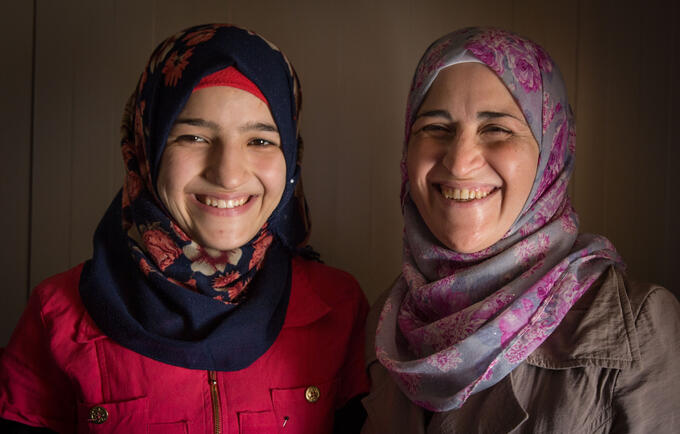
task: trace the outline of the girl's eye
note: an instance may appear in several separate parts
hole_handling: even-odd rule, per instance
[[[264,139],[260,138],[256,138],[251,140],[248,144],[250,145],[257,146],[261,146],[265,147],[266,146],[278,146],[277,144],[271,141]]]
[[[182,135],[176,138],[178,142],[193,143],[205,143],[208,141],[207,140],[199,136],[193,135]]]

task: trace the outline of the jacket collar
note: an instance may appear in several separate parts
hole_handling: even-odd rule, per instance
[[[329,305],[320,297],[316,291],[308,273],[308,267],[304,266],[301,258],[295,257],[292,260],[292,282],[291,293],[283,327],[302,327],[317,321],[331,311]]]
[[[528,364],[547,369],[562,369],[591,366],[606,368],[624,369],[634,367],[640,360],[639,344],[634,325],[634,318],[622,274],[611,267],[581,298],[567,313],[557,328],[549,338],[525,360]]]
[[[457,410],[433,414],[430,424],[441,428],[441,433],[468,432],[501,433],[511,432],[528,419],[528,414],[520,404],[513,390],[511,375],[507,376],[490,388],[474,394],[469,397],[464,406]],[[496,409],[502,409],[502,411],[487,411],[491,408]]]

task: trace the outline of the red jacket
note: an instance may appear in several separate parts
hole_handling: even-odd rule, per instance
[[[295,258],[293,262],[291,295],[283,328],[272,347],[248,368],[233,372],[211,372],[181,368],[159,362],[122,347],[101,333],[85,310],[77,291],[82,265],[48,279],[35,289],[8,346],[0,358],[0,417],[28,425],[46,427],[61,432],[176,434],[181,433],[326,433],[331,431],[334,411],[356,395],[369,392],[363,361],[364,324],[367,311],[367,302],[356,281],[348,274],[324,265]]]

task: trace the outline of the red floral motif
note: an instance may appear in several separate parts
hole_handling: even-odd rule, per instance
[[[222,288],[227,287],[231,283],[240,277],[239,273],[234,271],[229,273],[225,275],[216,277],[213,281],[213,288],[218,291]]]
[[[153,270],[152,269],[150,265],[146,260],[147,259],[142,258],[139,263],[141,271],[148,277],[149,273]]]
[[[262,263],[262,260],[268,248],[271,244],[273,240],[273,236],[271,234],[263,232],[261,236],[257,241],[253,243],[254,247],[253,254],[249,263],[249,269],[252,269],[255,265],[259,269]]]
[[[231,301],[235,300],[241,293],[245,290],[246,286],[250,279],[247,279],[249,280],[238,282],[229,288],[227,292]]]
[[[171,265],[181,254],[181,250],[175,245],[170,237],[164,232],[158,229],[151,229],[144,232],[142,236],[145,244],[150,255],[152,256],[159,268],[163,271]]]
[[[172,229],[177,236],[179,238],[183,241],[191,241],[191,240],[185,233],[175,222],[171,220],[170,225]]]
[[[164,81],[165,85],[175,87],[184,70],[188,64],[188,60],[193,53],[193,47],[180,55],[176,52],[173,52],[165,63],[162,72],[165,77]]]
[[[169,277],[167,277],[168,280],[173,283],[179,286],[192,291],[197,292],[195,279],[191,279],[186,282],[181,282],[173,278]]]
[[[215,28],[206,28],[208,29],[203,29],[192,32],[186,35],[183,39],[186,43],[187,46],[193,46],[206,41],[210,40],[215,34]]]
[[[176,34],[163,42],[162,46],[159,46],[152,55],[149,62],[148,69],[152,74],[160,62],[164,59],[168,51],[172,48],[177,38]]]
[[[123,157],[124,162],[126,167],[130,168],[130,164],[135,158],[135,153],[133,148],[131,144],[126,140],[124,140],[121,146],[121,150]]]
[[[246,287],[249,280],[245,281],[239,282],[227,290],[227,295],[219,295],[214,297],[214,299],[227,304],[234,304],[233,302],[238,296],[242,294]]]
[[[136,199],[139,195],[143,187],[142,181],[137,173],[133,172],[127,172],[126,180],[124,184],[123,201],[123,208],[125,208]]]

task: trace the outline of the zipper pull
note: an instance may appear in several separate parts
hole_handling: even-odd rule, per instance
[[[283,427],[284,429],[289,419],[288,415],[287,417],[286,415],[283,420],[282,428]]]

